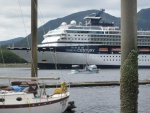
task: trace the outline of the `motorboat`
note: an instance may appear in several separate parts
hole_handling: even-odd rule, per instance
[[[99,70],[96,65],[86,65],[84,69],[78,69],[80,68],[79,65],[74,65],[71,67],[75,68],[71,70],[71,74],[79,74],[77,73],[84,74],[88,74],[95,73],[99,73]]]

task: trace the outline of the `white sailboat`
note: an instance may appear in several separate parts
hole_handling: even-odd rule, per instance
[[[41,84],[36,81],[41,80],[57,80],[60,78],[35,78],[37,77],[24,78],[4,77],[0,77],[0,79],[18,79],[18,80],[22,79],[24,81],[13,81],[11,82],[11,86],[5,88],[1,88],[0,91],[0,109],[1,113],[61,113],[65,111],[68,105],[69,93],[67,90],[67,87],[65,82],[62,82],[61,87],[54,90],[53,94],[50,94],[46,93],[46,89],[41,86],[46,84]],[[27,81],[25,80],[30,80],[28,79],[37,80],[35,81]],[[41,87],[43,88],[40,88]]]
[[[52,94],[48,94],[46,91],[45,86],[45,82],[43,85],[44,85],[43,87],[41,86],[42,84],[38,82],[41,80],[43,81],[46,80],[57,80],[60,78],[41,78],[37,77],[37,72],[35,71],[37,71],[36,53],[32,53],[32,65],[31,72],[36,75],[28,78],[24,77],[2,77],[1,75],[0,79],[6,79],[10,80],[10,81],[15,79],[15,81],[12,81],[10,85],[11,86],[0,88],[0,112],[3,113],[61,113],[65,111],[68,105],[69,93],[67,89],[67,87],[66,82],[62,82],[61,87],[59,88],[54,89],[54,91]],[[33,52],[37,52],[37,48],[35,42],[33,41],[32,45],[35,45],[35,47],[32,47]],[[37,10],[36,0],[31,0],[36,7],[35,9]],[[35,13],[33,10],[32,13]]]

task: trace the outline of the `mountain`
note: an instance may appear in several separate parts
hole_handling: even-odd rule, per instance
[[[10,45],[8,44],[12,45],[12,44],[20,41],[24,38],[23,37],[20,37],[16,38],[4,41],[0,41],[0,45]]]
[[[51,20],[46,23],[42,26],[38,28],[38,43],[41,43],[43,39],[43,35],[48,32],[48,31],[56,28],[59,27],[62,22],[66,22],[68,24],[73,20],[75,20],[77,23],[82,22],[83,24],[85,23],[83,19],[86,16],[92,13],[96,13],[100,10],[86,10],[88,11],[83,11],[74,13],[64,17],[55,19],[53,20]],[[144,9],[140,10],[137,14],[138,18],[137,19],[138,23],[137,24],[138,29],[146,30],[150,30],[150,18],[149,11],[150,13],[150,8],[146,9]],[[114,22],[115,24],[115,26],[119,26],[120,28],[120,23],[121,19],[117,17],[116,17],[104,12],[102,15],[103,21],[108,22]],[[30,47],[31,38],[30,33],[26,38],[22,39],[22,40],[15,43],[15,46],[26,47]]]
[[[137,18],[138,24],[138,29],[146,30],[150,30],[150,8],[146,8],[148,9],[143,9],[139,11],[137,15],[138,15],[138,20]]]

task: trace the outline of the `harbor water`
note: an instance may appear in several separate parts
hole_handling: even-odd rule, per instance
[[[120,113],[120,87],[118,86],[98,86],[94,87],[77,87],[69,88],[70,94],[70,101],[74,101],[77,108],[74,109],[76,113]],[[80,82],[99,81],[119,81],[120,79],[120,70],[118,69],[100,69],[99,73],[91,74],[71,74],[71,70],[38,70],[38,76],[41,77],[60,77],[60,81],[66,81],[67,83],[74,82]],[[138,109],[139,113],[150,113],[150,86],[149,84],[147,85],[139,85],[138,105]],[[0,76],[9,76],[28,77],[32,74],[30,68],[0,68]],[[139,80],[150,80],[150,69],[140,69],[138,70],[139,76]],[[0,80],[0,85],[7,82],[9,80]],[[53,90],[50,88],[46,90],[50,92]]]

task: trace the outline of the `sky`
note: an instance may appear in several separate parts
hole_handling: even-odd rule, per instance
[[[39,14],[38,23],[39,28],[41,26],[50,20],[63,17],[77,12],[95,9],[99,10],[100,9],[105,9],[105,13],[107,13],[114,16],[119,17],[121,16],[121,0],[38,0],[38,11]],[[3,41],[19,37],[25,37],[29,34],[31,33],[31,0],[0,0],[0,41]],[[137,0],[137,11],[142,10],[140,9],[150,8],[150,0]]]

